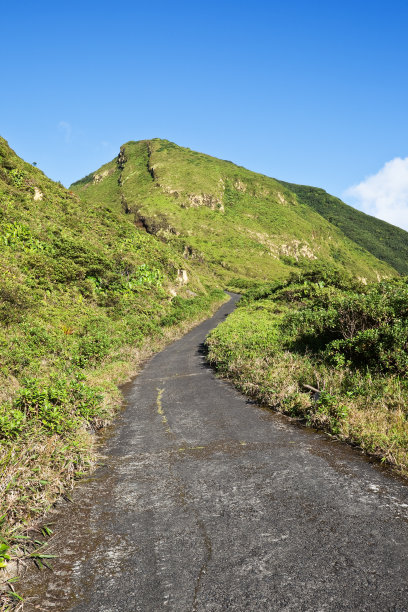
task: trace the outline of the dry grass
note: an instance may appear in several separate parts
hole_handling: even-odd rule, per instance
[[[358,446],[368,454],[387,464],[403,476],[408,476],[408,431],[405,406],[408,400],[402,389],[397,378],[367,378],[345,368],[338,370],[316,365],[308,357],[288,352],[281,352],[272,357],[250,359],[238,351],[229,357],[228,366],[223,359],[221,374],[232,382],[240,390],[261,403],[333,435],[341,440]],[[310,393],[302,386],[307,383],[327,392],[328,401],[320,405],[313,400]],[[210,342],[209,359],[217,366],[220,360],[218,347]],[[355,393],[357,384],[360,384],[360,393]]]

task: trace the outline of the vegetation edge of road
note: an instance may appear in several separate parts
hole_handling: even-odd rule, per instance
[[[77,459],[82,462],[74,473],[72,469],[65,472],[57,471],[53,474],[49,467],[49,488],[45,482],[40,497],[35,490],[30,500],[35,506],[22,513],[19,522],[14,525],[4,519],[0,526],[0,612],[19,609],[21,602],[16,583],[23,565],[32,560],[38,567],[43,568],[49,562],[46,550],[47,542],[53,535],[51,527],[43,523],[46,513],[59,498],[64,497],[70,499],[69,492],[83,477],[89,475],[98,465],[100,435],[114,419],[123,404],[120,386],[134,378],[142,368],[145,362],[173,342],[181,338],[195,327],[213,315],[222,305],[230,300],[230,296],[224,292],[224,297],[219,296],[207,302],[198,315],[195,312],[193,318],[187,318],[176,324],[165,329],[162,336],[146,337],[142,346],[137,348],[130,346],[123,347],[119,360],[120,370],[112,372],[112,363],[106,363],[106,376],[103,402],[104,400],[106,418],[99,423],[98,431],[87,429],[76,432],[79,451]],[[21,493],[27,496],[30,492],[29,487],[31,470],[26,473],[25,480],[21,482]],[[27,440],[24,445],[25,449],[18,449],[26,456],[33,441]],[[98,370],[98,378],[103,371],[103,363]],[[64,441],[59,439],[58,443],[62,445]]]

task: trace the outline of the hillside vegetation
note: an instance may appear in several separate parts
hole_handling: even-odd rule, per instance
[[[280,181],[280,183],[296,194],[301,202],[309,206],[342,231],[346,236],[378,258],[386,262],[394,268],[401,274],[408,275],[408,233],[397,227],[357,210],[319,188],[293,184]]]
[[[134,372],[136,359],[146,355],[189,323],[208,315],[225,297],[210,279],[195,272],[178,252],[134,224],[133,218],[102,200],[84,205],[76,195],[50,180],[39,170],[24,162],[0,139],[0,419],[0,527],[4,533],[13,533],[28,517],[41,513],[70,482],[88,468],[92,453],[92,433],[110,419],[119,399],[117,384]],[[8,554],[0,543],[0,568]]]
[[[294,269],[301,269],[312,261],[319,260],[352,271],[353,275],[369,280],[395,275],[395,270],[346,237],[344,233],[298,199],[294,193],[274,179],[250,171],[231,163],[183,148],[165,140],[155,139],[150,141],[130,142],[122,146],[119,157],[70,187],[88,203],[108,202],[115,211],[125,211],[147,232],[160,238],[199,270],[211,271],[218,283],[232,288],[249,279],[264,280],[287,277]]]
[[[315,265],[311,269],[282,282],[277,281],[248,293],[231,316],[211,333],[207,341],[210,360],[224,376],[232,380],[241,390],[265,404],[327,431],[342,439],[358,445],[366,451],[397,467],[403,474],[408,474],[408,321],[408,278],[388,280],[366,286],[337,269]]]

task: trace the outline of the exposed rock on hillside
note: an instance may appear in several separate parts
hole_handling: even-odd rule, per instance
[[[222,201],[210,194],[202,193],[200,194],[192,194],[188,195],[188,199],[192,207],[206,206],[214,210],[219,210],[222,212],[225,210]]]

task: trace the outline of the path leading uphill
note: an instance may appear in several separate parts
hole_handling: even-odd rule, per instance
[[[59,540],[52,545],[62,555],[54,565],[55,571],[28,575],[19,589],[29,598],[25,610],[90,612],[207,611],[403,611],[408,610],[408,487],[368,462],[355,451],[315,433],[293,426],[285,418],[252,404],[229,385],[217,379],[206,365],[201,345],[207,333],[233,309],[235,297],[208,320],[149,361],[140,375],[124,390],[128,406],[118,420],[106,446],[106,464],[76,489],[73,504],[61,504],[55,517]]]

